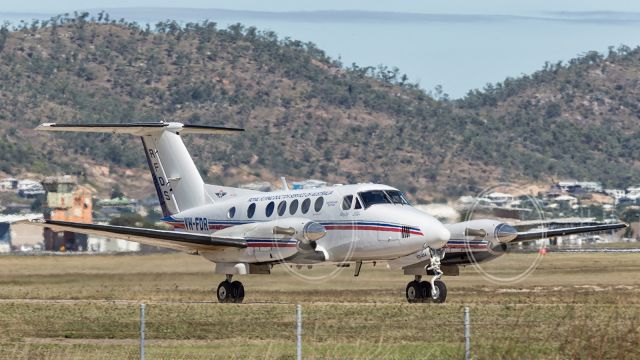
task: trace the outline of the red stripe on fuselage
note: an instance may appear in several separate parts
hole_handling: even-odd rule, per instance
[[[394,232],[402,232],[402,228],[396,227],[390,227],[367,225],[326,225],[325,228],[327,230],[352,230],[371,231]],[[209,230],[221,230],[227,228],[233,225],[219,224],[209,224]],[[182,229],[186,228],[184,224],[179,222],[167,222],[168,224],[173,226],[174,228],[178,228]],[[411,230],[408,232],[412,235],[422,236],[423,234],[421,231]]]

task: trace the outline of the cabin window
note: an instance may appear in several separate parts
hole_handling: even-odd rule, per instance
[[[362,209],[362,206],[360,201],[356,196],[355,203],[354,209],[356,209],[354,210]]]
[[[281,201],[278,205],[278,211],[277,211],[279,216],[283,216],[286,210],[286,201]]]
[[[302,213],[305,214],[308,212],[311,204],[311,200],[308,198],[302,202],[301,209]]]
[[[353,195],[348,195],[343,197],[342,209],[345,210],[349,210],[351,207],[353,199]]]
[[[299,203],[297,199],[295,199],[290,203],[289,207],[289,211],[290,215],[294,215],[296,212],[298,208],[298,205]]]
[[[315,200],[314,207],[315,212],[320,212],[323,206],[324,201],[323,197],[320,197]]]
[[[395,190],[388,190],[386,192],[393,204],[409,205],[408,201],[406,199],[402,193],[402,192]]]
[[[228,211],[227,215],[229,219],[232,219],[235,215],[236,209],[235,207],[231,207]]]
[[[274,202],[272,201],[266,206],[265,213],[267,217],[270,217],[273,213],[275,206]]]
[[[252,218],[253,217],[255,213],[256,205],[255,203],[251,203],[248,208],[247,211],[247,216],[248,218]]]
[[[360,192],[360,196],[363,202],[365,209],[371,206],[376,204],[380,204],[391,203],[390,200],[383,190],[372,190],[372,191]]]

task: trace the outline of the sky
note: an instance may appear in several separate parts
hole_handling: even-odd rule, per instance
[[[19,1],[1,0],[0,9],[4,12],[48,12],[69,11],[86,8],[145,7],[175,7],[218,8],[244,10],[269,11],[302,11],[325,10],[354,10],[416,12],[459,13],[484,14],[488,13],[505,14],[522,14],[545,11],[613,11],[640,12],[640,2],[636,0],[525,0],[407,0],[382,1],[360,0],[274,0],[268,1],[258,0],[107,0],[84,1],[80,0],[27,0]]]
[[[439,85],[453,98],[462,97],[470,90],[539,70],[547,62],[565,61],[591,50],[606,52],[609,46],[627,45],[633,47],[640,46],[640,1],[614,0],[603,1],[587,0],[401,0],[387,1],[357,0],[271,0],[109,0],[88,1],[72,0],[32,0],[14,1],[0,0],[0,22],[7,20],[13,23],[78,10],[89,10],[94,13],[106,8],[112,19],[123,18],[143,24],[172,18],[181,22],[211,20],[223,27],[239,22],[263,30],[273,30],[282,37],[313,42],[330,56],[346,65],[356,63],[360,66],[396,66],[413,81],[429,92]],[[370,13],[344,12],[347,10],[366,11]]]

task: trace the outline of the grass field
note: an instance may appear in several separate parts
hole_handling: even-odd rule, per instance
[[[358,278],[352,276],[351,268],[323,281],[305,281],[278,267],[271,276],[258,275],[242,277],[247,294],[243,305],[216,304],[214,290],[223,277],[212,274],[213,265],[199,257],[181,254],[139,256],[0,256],[0,357],[11,359],[105,359],[138,357],[139,303],[146,303],[147,359],[225,359],[232,358],[295,359],[295,303],[303,306],[303,354],[306,359],[334,358],[345,359],[463,358],[462,308],[469,305],[471,312],[473,357],[477,359],[523,358],[562,359],[640,358],[640,254],[547,254],[534,272],[519,283],[496,283],[488,281],[472,268],[463,269],[460,277],[446,277],[449,292],[447,304],[406,304],[403,291],[410,278],[379,264],[375,267],[367,264]],[[494,276],[509,277],[521,273],[535,258],[535,254],[511,254],[486,265],[484,269]],[[301,269],[302,274],[316,276],[327,275],[333,268]]]

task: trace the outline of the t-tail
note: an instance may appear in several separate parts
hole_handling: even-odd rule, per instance
[[[67,124],[45,123],[38,126],[35,130],[44,131],[60,131],[128,134],[140,136],[164,217],[168,217],[188,209],[214,203],[221,198],[220,194],[226,193],[225,188],[205,184],[180,135],[185,134],[234,134],[245,130],[236,128],[190,125],[174,122],[156,122],[152,123],[106,124]],[[220,188],[216,193],[213,188]]]

